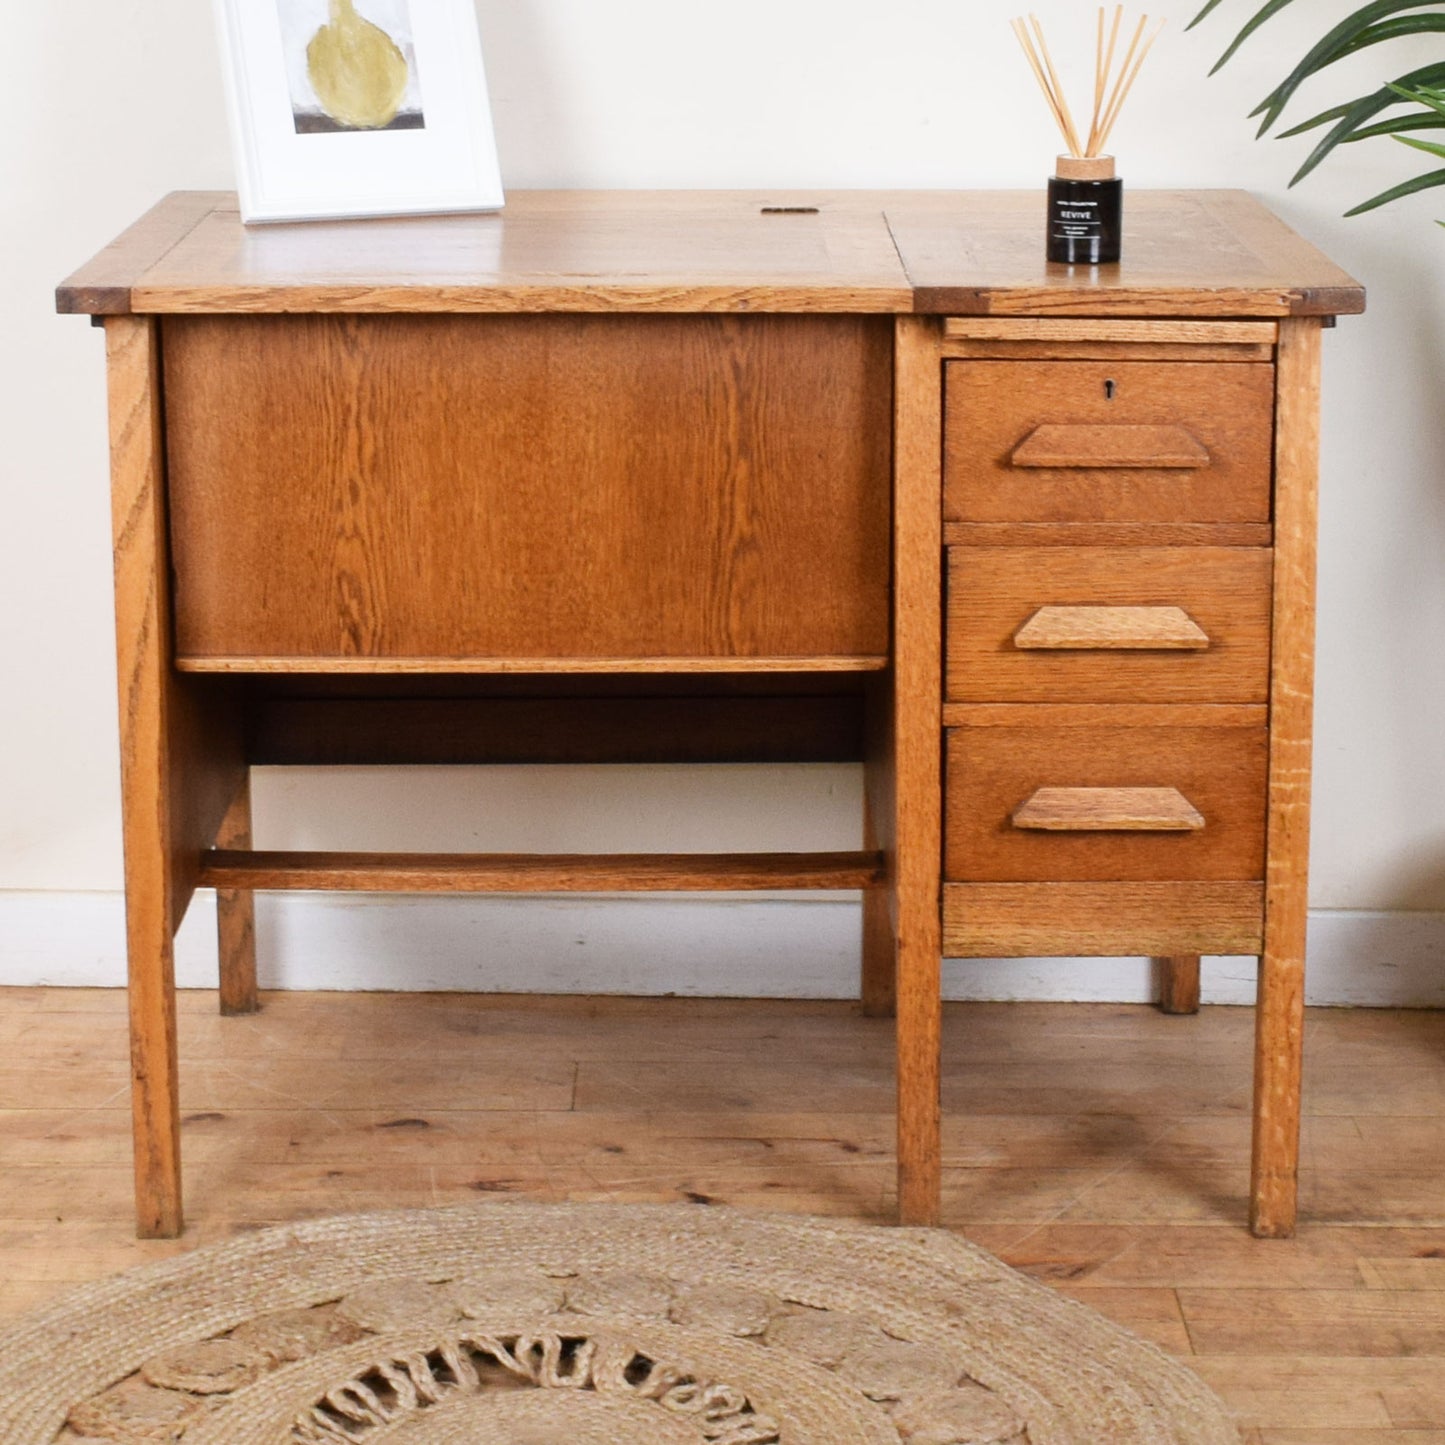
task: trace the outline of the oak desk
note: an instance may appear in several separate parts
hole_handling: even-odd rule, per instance
[[[1363,305],[1360,288],[1243,193],[1132,193],[1122,267],[1046,267],[1040,195],[1024,193],[534,193],[514,194],[504,215],[245,229],[226,195],[173,194],[60,288],[59,309],[103,317],[108,348],[138,1220],[143,1235],[182,1228],[172,937],[197,886],[218,889],[223,1009],[256,1007],[251,895],[258,888],[468,891],[829,888],[865,890],[862,996],[868,1010],[897,1013],[899,1215],[918,1223],[938,1216],[940,957],[1146,953],[1173,960],[1176,1007],[1187,1007],[1200,952],[1260,954],[1253,1200],[1256,1233],[1288,1234],[1295,1221],[1309,785],[1318,373],[1322,325]],[[251,764],[862,759],[868,800],[857,853],[686,857],[279,854],[251,850],[247,778]]]

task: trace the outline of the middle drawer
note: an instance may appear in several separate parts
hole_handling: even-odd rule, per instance
[[[1267,548],[1085,548],[1060,546],[1019,548],[953,547],[948,558],[946,697],[952,702],[1160,702],[1260,703],[1268,696],[1272,551]]]

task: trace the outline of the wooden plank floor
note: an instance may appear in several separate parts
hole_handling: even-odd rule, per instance
[[[892,1205],[891,1026],[838,1003],[270,994],[258,1017],[220,1020],[213,993],[183,995],[181,1043],[189,1231],[180,1243],[141,1243],[132,1238],[124,1001],[119,992],[0,990],[0,1315],[27,1309],[70,1284],[264,1224],[350,1209],[447,1203],[504,1194],[547,1200],[679,1200],[885,1219]],[[1445,1445],[1445,1013],[1312,1012],[1307,1040],[1304,1226],[1294,1242],[1257,1242],[1245,1233],[1251,1012],[1217,1007],[1183,1019],[1132,1006],[950,1005],[945,1013],[945,1222],[1011,1262],[1183,1356],[1225,1396],[1252,1445]]]

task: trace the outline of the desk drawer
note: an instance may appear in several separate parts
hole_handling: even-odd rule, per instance
[[[1267,699],[1272,555],[1268,548],[1197,548],[955,547],[948,557],[947,698],[951,701],[1032,702],[1157,702],[1253,703]]]
[[[982,522],[1269,522],[1272,472],[1274,369],[1269,363],[1124,362],[1120,361],[957,361],[946,364],[944,516],[947,520]]]
[[[1027,725],[956,728],[947,734],[945,802],[945,879],[963,882],[1214,880],[1253,880],[1263,877],[1267,759],[1266,728],[1253,726],[1079,728]]]

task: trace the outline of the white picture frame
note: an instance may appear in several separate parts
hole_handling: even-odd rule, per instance
[[[215,0],[242,219],[247,223],[495,210],[504,204],[474,0]]]

